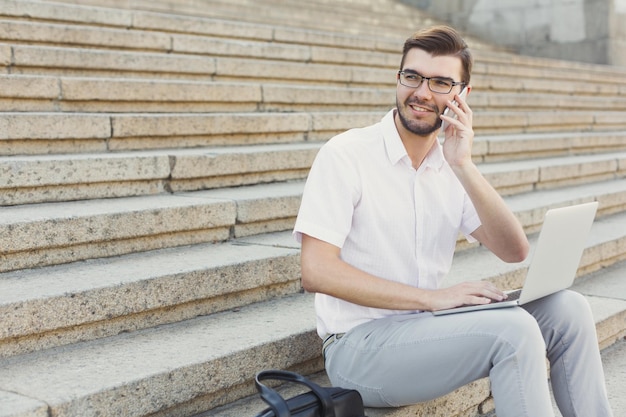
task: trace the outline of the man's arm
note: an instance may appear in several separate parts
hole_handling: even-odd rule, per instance
[[[303,234],[301,257],[302,284],[305,290],[327,294],[353,303],[369,307],[400,310],[424,310],[431,311],[454,307],[466,304],[485,304],[495,300],[502,300],[505,296],[496,286],[486,281],[462,283],[448,288],[433,290],[422,289],[391,281],[374,276],[356,268],[343,261],[340,257],[340,248],[316,238]]]
[[[472,127],[472,111],[465,101],[457,95],[455,98],[459,105],[450,102],[449,106],[457,115],[457,119],[443,116],[450,124],[446,129],[446,136],[443,146],[444,156],[463,186],[477,211],[482,225],[471,234],[475,238],[503,260],[507,262],[522,262],[528,254],[529,248],[528,240],[520,223],[496,191],[482,175],[472,160],[471,153],[474,135]]]
[[[481,220],[482,225],[471,234],[475,238],[505,262],[521,262],[527,257],[529,249],[528,240],[520,223],[498,194],[482,175],[473,163],[465,166],[453,168],[468,194]]]

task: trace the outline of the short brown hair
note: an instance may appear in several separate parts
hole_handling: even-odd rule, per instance
[[[405,59],[408,51],[414,48],[419,48],[429,53],[434,56],[451,55],[457,56],[461,59],[462,67],[461,81],[465,83],[469,83],[473,62],[473,58],[466,43],[457,31],[450,27],[446,26],[436,26],[419,31],[405,41],[400,69],[403,70]]]

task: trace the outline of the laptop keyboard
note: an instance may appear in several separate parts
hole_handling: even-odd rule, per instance
[[[522,289],[518,289],[507,293],[508,296],[509,297],[500,301],[492,301],[493,303],[497,302],[508,301],[514,301],[518,299],[519,299],[520,295],[521,295]]]
[[[491,300],[490,304],[495,304],[503,302],[514,301],[518,299],[521,295],[522,289],[517,289],[506,293],[508,296],[508,298],[499,301],[497,300]],[[467,307],[474,306],[474,304],[465,304],[458,307],[453,307],[456,308]]]

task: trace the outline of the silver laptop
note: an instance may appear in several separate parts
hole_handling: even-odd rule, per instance
[[[434,315],[441,315],[479,310],[509,307],[524,304],[570,287],[574,281],[587,238],[597,210],[598,202],[592,202],[572,206],[548,210],[546,214],[526,277],[523,289],[507,292],[509,298],[503,301],[496,301],[483,305],[462,306],[433,312]]]

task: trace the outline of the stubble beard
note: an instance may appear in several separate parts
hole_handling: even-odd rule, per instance
[[[442,120],[438,117],[433,125],[428,125],[424,123],[417,120],[413,120],[409,119],[405,113],[409,107],[410,102],[407,100],[404,104],[404,106],[400,106],[399,100],[396,98],[396,107],[398,110],[398,116],[403,127],[410,132],[420,136],[425,136],[429,135],[438,130],[441,126]],[[423,107],[429,107],[431,106],[426,106],[419,103],[415,102]],[[437,111],[438,116],[440,112]]]

